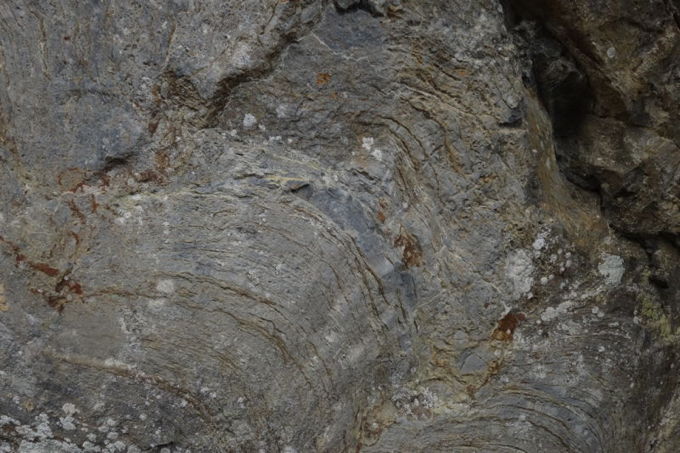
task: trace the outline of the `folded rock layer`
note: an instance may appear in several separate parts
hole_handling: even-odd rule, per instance
[[[679,311],[680,155],[680,4],[675,0],[297,0],[49,1],[11,0],[0,3],[0,452],[544,452],[677,452],[680,448],[680,395],[675,367],[680,349]]]

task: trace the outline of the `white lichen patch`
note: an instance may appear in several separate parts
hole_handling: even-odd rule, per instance
[[[545,247],[547,243],[546,239],[547,235],[547,232],[542,232],[537,235],[537,236],[532,245],[532,248],[536,251],[540,251]]]
[[[362,148],[366,151],[370,153],[376,160],[381,161],[383,158],[383,153],[381,150],[374,147],[375,141],[374,137],[362,137]]]
[[[506,273],[512,287],[512,296],[516,299],[528,293],[533,285],[533,278],[534,266],[531,259],[525,250],[516,250],[509,255],[506,262]]]
[[[405,416],[419,418],[437,411],[440,407],[442,403],[434,392],[428,388],[417,389],[399,388],[393,395],[391,400],[395,407]]]
[[[598,266],[598,272],[605,278],[605,282],[609,285],[616,285],[620,283],[625,272],[624,261],[620,256],[607,254],[606,253],[602,255],[601,263]]]
[[[358,363],[361,358],[365,356],[365,347],[363,344],[359,344],[352,347],[346,353],[341,360],[342,365],[347,367],[354,366]]]
[[[63,429],[67,431],[71,431],[76,429],[75,422],[74,424],[75,419],[70,416],[66,416],[68,417],[60,417],[59,420],[59,424]]]
[[[159,280],[156,286],[156,290],[162,293],[166,294],[170,294],[174,293],[175,289],[175,285],[173,281],[169,279],[162,279],[164,280]]]
[[[123,211],[119,217],[115,218],[114,222],[122,226],[124,225],[130,220],[132,216],[132,212],[128,211]]]
[[[276,110],[276,114],[277,118],[281,119],[282,118],[286,118],[288,115],[288,110],[289,110],[288,106],[284,104],[281,104],[277,106]]]
[[[566,301],[561,303],[556,307],[549,307],[542,313],[540,318],[544,322],[548,322],[553,320],[567,313],[575,304],[571,301]]]
[[[71,403],[64,403],[62,407],[62,411],[68,416],[74,415],[77,411],[77,409],[75,405]]]
[[[254,127],[257,123],[257,119],[254,115],[250,113],[246,113],[244,116],[242,124],[245,129],[250,129]]]
[[[239,69],[248,68],[253,64],[252,56],[253,50],[251,45],[247,42],[243,41],[239,41],[229,54],[229,65]]]
[[[148,307],[153,310],[159,310],[163,308],[166,304],[167,300],[163,298],[158,298],[160,299],[151,299],[146,303],[148,303]]]

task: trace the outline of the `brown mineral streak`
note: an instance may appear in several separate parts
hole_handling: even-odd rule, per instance
[[[505,315],[502,319],[498,321],[498,325],[492,334],[493,339],[501,341],[512,341],[514,332],[521,322],[526,319],[526,315],[523,313],[513,312],[511,311]]]
[[[20,248],[15,244],[5,239],[4,237],[0,236],[0,241],[8,246],[12,251],[15,257],[16,263],[18,264],[25,261],[32,269],[39,271],[49,276],[55,276],[59,275],[60,271],[56,269],[45,263],[39,262],[35,262],[28,259],[24,254],[20,253]]]
[[[60,271],[59,270],[48,265],[44,263],[40,263],[28,262],[31,267],[32,268],[45,274],[53,277],[59,275]]]

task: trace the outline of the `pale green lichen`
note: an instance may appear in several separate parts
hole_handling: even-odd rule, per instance
[[[640,313],[643,318],[645,325],[655,331],[664,342],[671,343],[680,342],[680,327],[673,329],[671,321],[661,305],[657,302],[653,300],[648,296],[643,296],[641,302]]]

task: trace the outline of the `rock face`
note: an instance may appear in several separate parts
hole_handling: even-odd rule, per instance
[[[675,366],[680,350],[680,203],[680,3],[675,0],[299,0],[48,1],[11,0],[0,5],[0,451],[39,452],[409,452],[458,451],[595,452],[680,450],[680,394]]]

